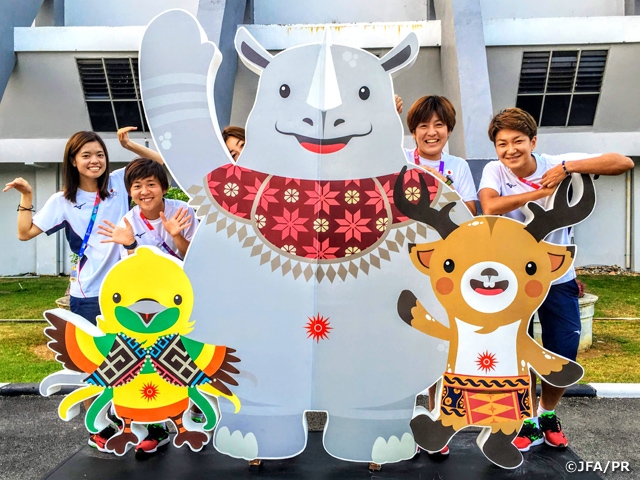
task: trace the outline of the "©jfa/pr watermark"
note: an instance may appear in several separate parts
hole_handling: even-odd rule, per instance
[[[622,472],[629,472],[629,461],[613,461],[609,460],[601,462],[602,461],[588,461],[580,460],[578,461],[568,461],[565,466],[567,472],[571,473],[578,472],[598,472],[605,473],[609,471],[613,472],[617,471]]]

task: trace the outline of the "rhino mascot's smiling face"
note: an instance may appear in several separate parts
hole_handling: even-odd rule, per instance
[[[263,49],[247,31],[241,28],[236,37],[236,49],[246,66],[261,76],[257,98],[247,124],[247,144],[237,164],[244,167],[292,178],[330,180],[367,178],[397,172],[397,163],[392,160],[402,156],[401,148],[403,132],[392,98],[392,83],[390,74],[412,64],[418,53],[417,37],[412,33],[382,59],[362,50],[340,45],[331,45],[328,32],[321,43],[292,48],[274,57]]]

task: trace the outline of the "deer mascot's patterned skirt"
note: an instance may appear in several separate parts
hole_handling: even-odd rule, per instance
[[[532,416],[532,408],[530,398],[530,376],[499,377],[459,375],[454,373],[446,373],[443,377],[443,387],[441,399],[441,415],[440,419],[445,426],[451,426],[456,430],[472,425],[494,427],[506,423],[519,423]],[[508,430],[512,430],[511,426],[504,425]]]

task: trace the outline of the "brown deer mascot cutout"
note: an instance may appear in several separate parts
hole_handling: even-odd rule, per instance
[[[530,318],[545,298],[552,282],[572,268],[576,247],[572,245],[555,245],[542,240],[553,231],[576,224],[588,217],[595,205],[595,190],[591,176],[582,174],[581,181],[573,181],[573,197],[580,199],[572,206],[568,199],[571,176],[564,180],[555,193],[552,208],[547,211],[531,201],[527,206],[531,213],[526,224],[500,216],[478,216],[460,225],[455,224],[449,217],[453,202],[436,211],[429,204],[429,195],[422,194],[419,204],[409,203],[402,191],[403,171],[396,183],[394,194],[395,204],[405,216],[429,224],[442,238],[435,242],[408,245],[412,262],[420,271],[429,276],[433,290],[450,318],[448,327],[434,319],[411,291],[403,290],[398,301],[398,313],[407,324],[428,335],[450,342],[446,370],[437,382],[439,395],[434,416],[429,412],[419,413],[410,421],[415,440],[426,451],[440,451],[458,431],[470,425],[483,427],[476,442],[488,460],[503,468],[516,468],[523,462],[522,455],[512,443],[524,420],[532,416],[529,370],[533,370],[545,381],[557,387],[566,387],[578,381],[583,375],[583,367],[572,361],[547,351],[536,343],[527,333]]]

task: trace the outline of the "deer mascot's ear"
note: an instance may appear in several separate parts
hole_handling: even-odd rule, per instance
[[[272,60],[273,56],[262,47],[258,42],[244,27],[240,27],[236,34],[235,41],[235,45],[237,52],[245,66],[258,75],[261,75],[262,72]]]
[[[380,59],[381,67],[390,74],[394,74],[405,67],[410,67],[415,61],[417,57],[419,49],[419,44],[418,39],[415,33],[411,32],[395,47]]]
[[[554,281],[567,273],[572,266],[576,251],[576,247],[572,245],[564,246],[547,244],[547,252],[551,266],[551,274]]]
[[[430,266],[431,258],[437,244],[442,241],[436,241],[436,242],[414,245],[410,249],[410,256],[413,264],[418,270],[427,275],[431,274]]]

